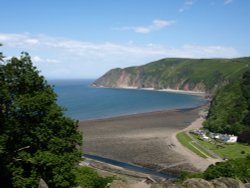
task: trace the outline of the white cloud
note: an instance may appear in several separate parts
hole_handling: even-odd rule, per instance
[[[117,28],[120,30],[128,30],[133,31],[137,33],[149,33],[153,31],[159,30],[163,28],[171,25],[175,23],[175,21],[173,20],[161,20],[157,19],[152,21],[151,25],[145,26],[135,26],[131,27],[125,26],[127,27]]]
[[[45,58],[45,59],[38,56],[34,56],[33,58],[32,56],[32,61],[35,63],[60,63],[60,61],[56,59]]]
[[[36,39],[34,39],[30,38],[32,39],[28,39],[27,38],[26,43],[32,44],[30,45],[34,44],[34,45],[39,43],[40,42]]]
[[[188,0],[187,2],[186,0],[184,4],[187,5],[193,5],[194,3],[194,1],[192,0]]]
[[[35,63],[39,63],[43,61],[39,56],[34,56],[33,58],[32,56],[32,61]]]
[[[190,9],[190,7],[194,5],[196,0],[186,0],[183,5],[178,11],[181,13],[189,9]]]
[[[234,48],[230,47],[216,46],[209,46],[191,45],[184,45],[183,48],[184,51],[187,52],[188,52],[188,57],[198,58],[196,57],[204,58],[208,58],[213,57],[211,58],[218,57],[223,57],[227,58],[238,57],[239,55],[238,51]]]
[[[54,64],[60,63],[60,61],[56,59],[51,59],[47,58],[46,60],[45,58],[45,62],[50,63],[56,63]]]
[[[232,3],[234,1],[232,0],[224,0],[224,4],[226,5]]]
[[[24,34],[0,34],[0,43],[3,43],[3,47],[1,47],[1,51],[3,51],[6,56],[18,55],[21,51],[28,51],[33,58],[32,59],[35,64],[42,73],[43,74],[48,77],[79,78],[83,77],[87,78],[100,76],[110,69],[117,67],[125,67],[135,65],[139,65],[163,58],[170,57],[206,58],[219,57],[229,58],[234,57],[240,57],[239,53],[235,48],[215,45],[209,46],[195,45],[189,44],[181,46],[177,48],[173,48],[152,43],[141,45],[136,44],[134,41],[127,41],[129,42],[124,44],[112,43],[113,42],[97,43],[73,40],[56,37],[51,37],[44,35],[34,35],[26,33]],[[161,22],[154,22],[159,27],[165,24]],[[37,42],[26,42],[31,39]],[[17,54],[12,54],[14,50]]]

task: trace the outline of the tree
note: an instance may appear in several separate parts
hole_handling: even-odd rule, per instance
[[[193,173],[185,172],[187,173],[182,173],[181,180],[185,180],[189,178],[202,178],[208,180],[210,180],[222,177],[227,177],[231,178],[238,179],[244,182],[248,182],[250,177],[250,170],[249,172],[250,164],[250,156],[248,155],[246,156],[248,157],[244,158],[231,159],[224,162],[218,162],[209,166],[204,172],[200,173]]]
[[[237,80],[235,82],[227,85],[219,90],[214,97],[209,110],[208,118],[204,124],[204,127],[208,129],[213,132],[217,132],[231,134],[239,135],[244,128],[244,124],[243,126],[242,121],[244,118],[245,114],[247,110],[247,103],[244,96],[240,86],[240,82],[241,81]]]
[[[210,131],[231,134],[240,135],[244,138],[244,137],[250,133],[242,134],[243,132],[250,128],[250,71],[245,71],[240,78],[238,78],[233,82],[223,87],[218,91],[214,97],[209,110],[208,119],[204,123],[204,127],[210,130]],[[247,140],[241,138],[240,141]]]
[[[249,111],[250,109],[250,71],[245,71],[247,72],[244,72],[242,81],[241,85],[244,97],[245,97],[247,101],[249,106]]]
[[[3,60],[4,57],[2,52],[0,52],[0,61],[4,61]],[[2,46],[1,42],[0,44],[0,48]]]
[[[250,144],[250,129],[247,129],[245,130],[239,135],[238,140],[240,142],[246,143]]]
[[[214,165],[210,165],[203,173],[203,178],[207,180],[209,180],[221,177],[229,177],[237,179],[239,179],[244,182],[246,182],[250,177],[250,170],[249,172],[250,164],[250,160],[247,158],[240,158],[236,159],[231,159],[225,162],[219,162]]]
[[[5,64],[0,66],[0,177],[1,187],[36,187],[40,178],[44,179],[49,187],[69,187],[75,185],[74,168],[80,159],[81,155],[79,148],[82,142],[81,135],[77,130],[77,123],[71,119],[64,116],[62,108],[57,105],[56,101],[57,97],[52,88],[46,81],[32,64],[30,56],[26,53],[22,53],[20,58],[14,57]]]

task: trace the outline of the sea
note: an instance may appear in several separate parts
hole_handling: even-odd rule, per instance
[[[161,91],[148,90],[126,89],[104,88],[100,88],[90,87],[94,80],[87,79],[76,79],[74,80],[48,80],[49,84],[53,85],[54,89],[58,96],[58,104],[65,109],[65,115],[77,120],[81,121],[107,118],[119,116],[136,114],[141,113],[158,111],[165,110],[179,109],[196,107],[202,105],[206,102],[203,98],[198,96],[174,93],[170,93]]]

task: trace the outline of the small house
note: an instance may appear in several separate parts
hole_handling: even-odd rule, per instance
[[[237,138],[239,137],[232,135],[228,135],[227,140],[226,138],[225,142],[230,143],[236,143],[237,142]]]
[[[218,139],[227,143],[236,143],[237,142],[237,138],[239,137],[232,135],[225,134],[222,134],[218,135],[218,137],[215,137]]]
[[[210,140],[210,138],[204,134],[202,135],[202,139],[206,140]]]

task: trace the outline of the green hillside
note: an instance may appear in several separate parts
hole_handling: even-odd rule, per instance
[[[96,81],[95,81],[94,85],[98,86],[113,87],[128,86],[132,86],[141,88],[148,87],[152,87],[158,89],[168,88],[175,89],[189,90],[204,91],[210,93],[214,92],[216,89],[222,85],[225,85],[233,80],[237,79],[243,72],[250,69],[250,57],[245,58],[225,59],[192,59],[174,58],[170,58],[164,59],[147,64],[142,66],[125,68],[126,69],[114,69],[108,72],[103,76]]]
[[[213,132],[217,132],[224,133],[239,135],[240,142],[241,141],[250,143],[250,83],[250,71],[246,71],[241,77],[231,84],[229,84],[224,87],[217,92],[212,101],[209,112],[207,121],[204,124],[205,127]]]

